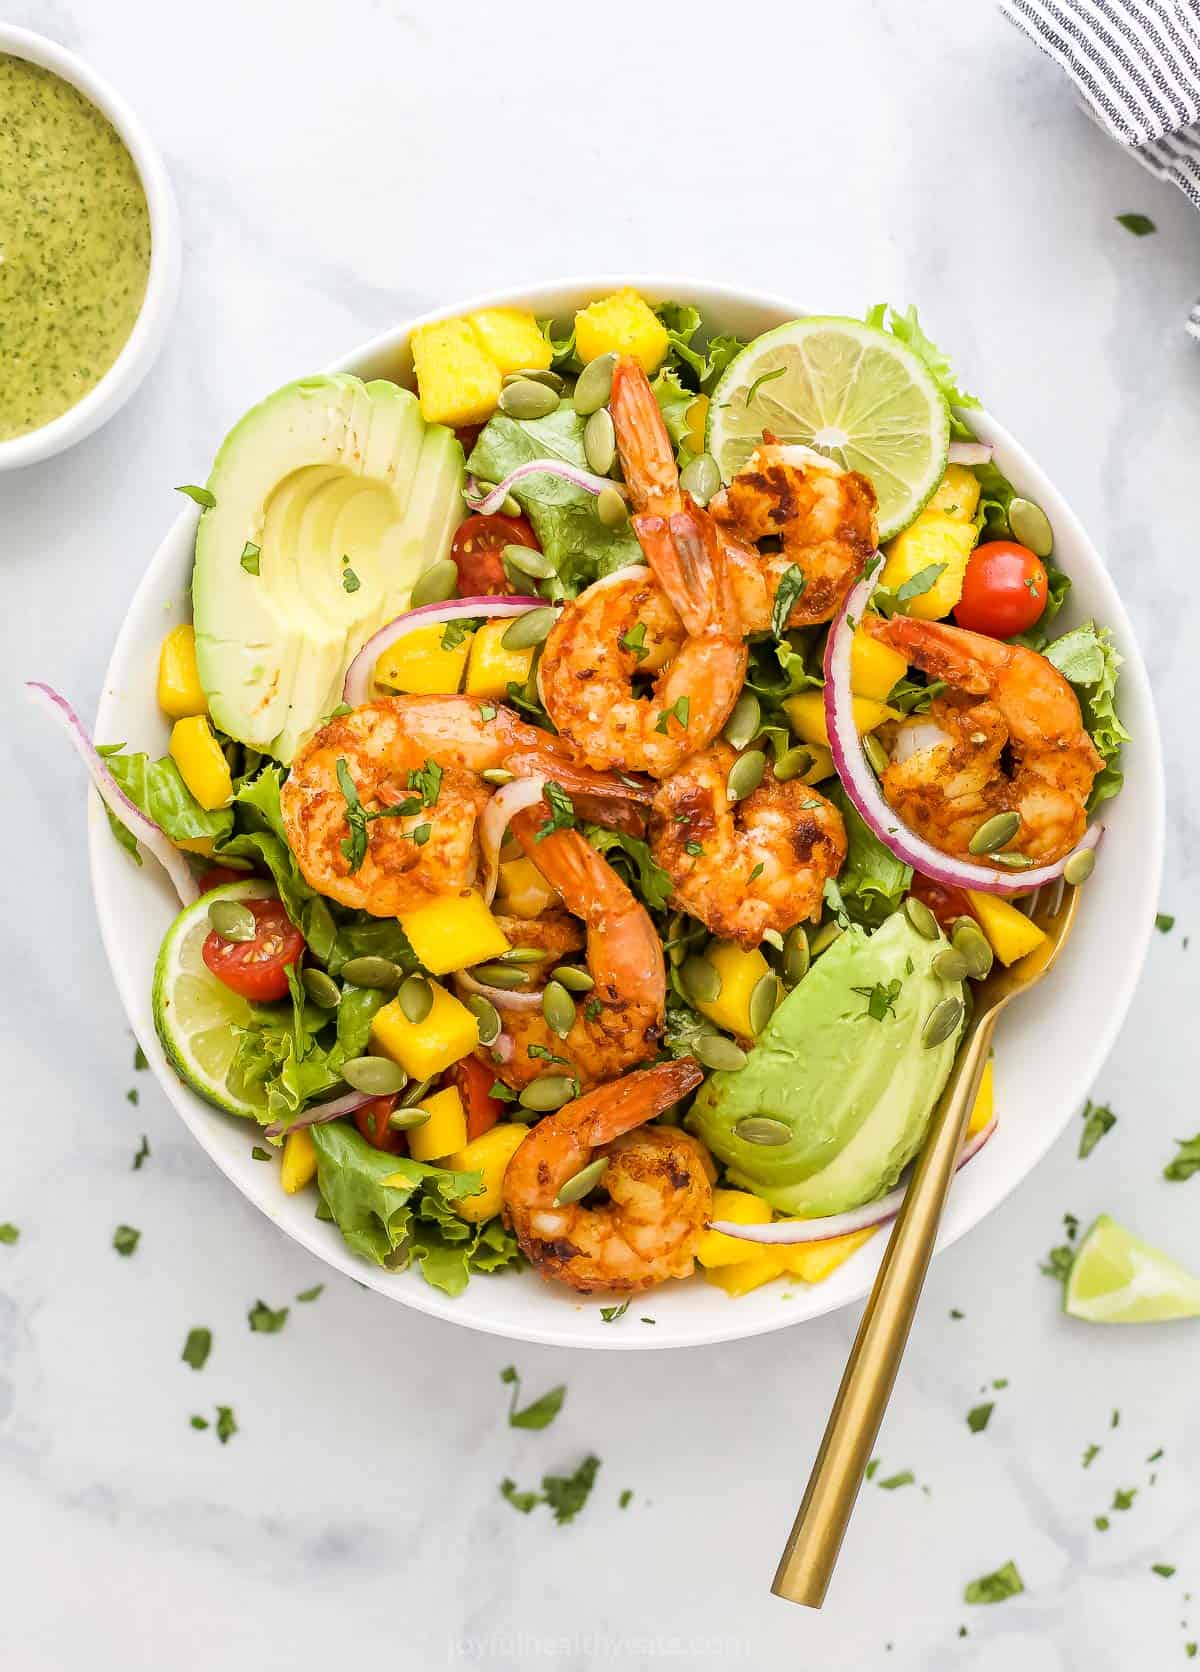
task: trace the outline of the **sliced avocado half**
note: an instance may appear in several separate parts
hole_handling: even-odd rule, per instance
[[[230,432],[217,455],[207,484],[216,504],[203,512],[198,529],[192,591],[198,669],[215,725],[244,743],[289,763],[301,741],[340,700],[347,666],[371,634],[406,608],[414,582],[430,564],[445,558],[463,511],[464,452],[450,429],[424,423],[416,396],[394,384],[340,373],[310,377],[287,385],[256,406]]]

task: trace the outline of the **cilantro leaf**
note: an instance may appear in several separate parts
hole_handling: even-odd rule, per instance
[[[561,1409],[566,1393],[565,1385],[560,1384],[521,1410],[516,1408],[520,1392],[520,1379],[514,1367],[510,1366],[501,1373],[501,1381],[512,1385],[513,1390],[508,1413],[509,1427],[534,1430],[544,1429],[552,1422]]]
[[[1140,238],[1155,233],[1157,229],[1156,224],[1151,218],[1140,212],[1124,212],[1115,217],[1116,222],[1133,235]]]
[[[570,1522],[584,1506],[594,1484],[600,1461],[596,1456],[588,1454],[572,1475],[566,1476],[545,1475],[542,1484],[545,1500],[553,1512],[556,1522],[561,1525]]]
[[[603,1322],[608,1323],[619,1320],[628,1310],[630,1303],[628,1299],[620,1303],[599,1308]]]
[[[1177,1146],[1177,1154],[1163,1169],[1163,1177],[1174,1182],[1181,1182],[1191,1178],[1200,1168],[1200,1132],[1190,1139],[1174,1140]]]
[[[1088,1468],[1102,1449],[1098,1444],[1090,1443],[1083,1454],[1082,1463],[1083,1468]]]
[[[534,839],[539,842],[555,831],[573,828],[576,822],[573,802],[562,786],[552,780],[547,780],[543,790],[543,797],[550,810],[550,817],[536,831]]]
[[[207,1361],[212,1348],[212,1331],[205,1327],[195,1327],[189,1330],[180,1358],[195,1371],[201,1370]]]
[[[622,1509],[627,1508],[632,1499],[634,1494],[632,1489],[626,1488],[621,1491],[618,1500],[618,1507]]]
[[[776,640],[783,640],[793,608],[805,589],[807,583],[805,576],[797,564],[792,564],[785,570],[780,579],[772,606],[771,617],[771,630]]]
[[[1176,920],[1174,915],[1159,912],[1155,915],[1155,927],[1159,932],[1164,934],[1169,933],[1174,926]]]
[[[890,1013],[895,1016],[895,1003],[901,991],[902,983],[899,978],[895,978],[885,985],[877,982],[872,987],[856,986],[850,990],[867,998],[868,1002],[866,1014],[872,1019],[882,1022]]]
[[[175,490],[189,498],[204,509],[210,509],[216,506],[215,496],[207,488],[191,484],[179,485]]]
[[[1078,1157],[1083,1160],[1088,1157],[1100,1141],[1116,1124],[1117,1118],[1109,1107],[1094,1104],[1088,1099],[1083,1110],[1084,1129],[1080,1139]]]
[[[140,1044],[136,1044],[133,1061],[133,1069],[138,1072],[147,1070],[149,1066],[148,1060]]]
[[[218,1404],[216,1429],[218,1438],[223,1446],[238,1430],[232,1407]]]
[[[520,1491],[516,1487],[516,1483],[510,1477],[506,1477],[500,1483],[499,1492],[513,1508],[524,1514],[528,1514],[543,1500],[535,1490]]]
[[[971,1408],[968,1412],[966,1420],[969,1430],[973,1433],[983,1432],[987,1427],[994,1408],[994,1402],[987,1402]]]
[[[646,905],[653,911],[665,910],[672,891],[670,875],[655,860],[648,842],[642,838],[589,823],[583,826],[583,832],[589,843],[629,880]]]
[[[253,1332],[273,1334],[281,1331],[286,1322],[289,1310],[286,1306],[276,1310],[271,1309],[259,1298],[248,1314],[249,1327]]]
[[[240,566],[248,573],[255,576],[260,575],[260,562],[261,548],[248,540],[244,545],[240,560]]]
[[[1024,1585],[1015,1564],[1010,1560],[993,1572],[983,1575],[967,1584],[964,1590],[964,1601],[969,1604],[990,1604],[1000,1602],[1023,1592]]]
[[[1060,1245],[1050,1250],[1046,1260],[1038,1268],[1043,1274],[1061,1282],[1065,1282],[1070,1273],[1074,1260],[1074,1251],[1067,1245]]]
[[[134,1253],[140,1240],[141,1232],[136,1228],[122,1224],[115,1229],[112,1244],[117,1253],[127,1258]]]
[[[147,1137],[144,1133],[138,1149],[135,1153],[132,1162],[132,1170],[140,1170],[144,1163],[150,1156],[151,1152]]]
[[[324,1283],[319,1283],[299,1293],[295,1297],[298,1302],[305,1303],[310,1303],[316,1300],[323,1291],[324,1287]]]
[[[0,1223],[0,1244],[13,1245],[19,1240],[20,1232],[18,1227],[10,1222]]]
[[[877,1484],[882,1489],[891,1491],[915,1483],[915,1474],[910,1470],[904,1470],[879,1480]]]

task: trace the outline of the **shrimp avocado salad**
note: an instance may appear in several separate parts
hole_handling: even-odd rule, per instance
[[[1072,582],[1056,562],[1053,524],[972,430],[973,400],[910,310],[792,320],[745,343],[690,307],[621,290],[556,321],[504,306],[417,327],[409,379],[308,376],[262,401],[226,437],[205,485],[182,489],[197,505],[191,617],[162,640],[156,698],[171,732],[164,756],[91,741],[62,696],[36,686],[87,762],[120,843],[166,867],[183,901],[154,970],[154,1020],[167,1061],[195,1093],[264,1129],[287,1194],[305,1193],[359,1255],[458,1294],[474,1273],[524,1265],[581,1293],[633,1292],[696,1273],[736,1297],[779,1277],[821,1282],[890,1216],[971,1018],[973,983],[1035,951],[1045,936],[1028,909],[1038,890],[1083,884],[1096,862],[1100,807],[1120,789],[1119,656],[1103,624],[1059,622]],[[995,1127],[988,1070],[962,1155],[971,1159]]]

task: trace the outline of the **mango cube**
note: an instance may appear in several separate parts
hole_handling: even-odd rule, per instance
[[[510,620],[497,619],[484,622],[470,640],[465,689],[468,694],[487,699],[504,699],[510,682],[524,686],[530,676],[534,654],[534,649],[507,650],[501,641],[512,624]]]
[[[924,508],[924,512],[937,511],[966,523],[971,523],[974,519],[981,494],[980,483],[972,470],[962,465],[948,464],[941,482]]]
[[[829,742],[822,691],[816,690],[801,693],[785,700],[782,704],[793,730],[803,742],[828,748]],[[856,695],[852,698],[853,718],[860,736],[871,731],[887,719],[901,719],[901,714],[882,701]]]
[[[850,662],[851,689],[854,695],[884,704],[894,685],[907,674],[908,665],[904,656],[890,646],[870,636],[860,626],[854,633],[851,641]]]
[[[170,630],[163,640],[160,649],[157,684],[157,699],[160,709],[172,720],[208,714],[207,699],[199,678],[196,658],[194,627],[190,624],[182,624]]]
[[[762,1224],[770,1221],[771,1209],[765,1201],[749,1192],[735,1189],[718,1189],[713,1192],[711,1218],[741,1224]],[[697,1248],[696,1257],[701,1265],[710,1269],[742,1262],[764,1252],[762,1246],[748,1241],[741,1241],[725,1233],[709,1229],[704,1233]]]
[[[399,921],[420,963],[433,974],[441,975],[498,957],[509,950],[510,943],[477,890],[468,888],[459,893],[438,896],[421,906],[400,916]]]
[[[757,1253],[732,1265],[703,1268],[702,1275],[706,1281],[722,1289],[734,1299],[782,1275],[786,1269],[779,1254],[772,1250]]]
[[[427,1122],[408,1131],[408,1151],[413,1159],[424,1162],[439,1161],[466,1146],[466,1115],[457,1086],[450,1086],[424,1099],[418,1106],[430,1115]]]
[[[452,1204],[459,1216],[473,1223],[480,1223],[495,1216],[501,1209],[503,1180],[508,1163],[527,1135],[529,1129],[522,1124],[507,1123],[497,1125],[445,1158],[444,1165],[456,1172],[481,1172],[483,1176],[483,1191],[476,1195],[459,1199]]]
[[[499,868],[498,901],[506,914],[522,918],[535,918],[560,903],[560,898],[531,860],[524,856],[510,861],[502,861]]]
[[[458,692],[471,648],[471,635],[467,635],[451,648],[443,648],[443,639],[448,623],[437,622],[415,627],[383,652],[375,665],[374,680],[376,685],[395,692],[415,694],[454,694]]]
[[[378,1011],[371,1025],[370,1040],[374,1049],[397,1063],[414,1079],[426,1079],[440,1073],[473,1050],[479,1042],[477,1021],[473,1013],[441,985],[433,983],[433,1004],[424,1021],[418,1024],[410,1022],[401,1008],[398,999],[392,999]]]
[[[815,1242],[778,1249],[785,1271],[811,1284],[823,1281],[873,1235],[879,1227],[871,1227]]]
[[[585,364],[607,352],[627,354],[636,359],[648,375],[656,371],[666,357],[669,347],[669,339],[665,328],[643,298],[632,289],[624,289],[577,312],[575,317],[577,354]]]
[[[441,423],[456,427],[485,422],[496,409],[503,379],[498,365],[488,356],[469,320],[463,318],[436,322],[418,328],[412,334],[412,351],[422,414],[427,423]]]
[[[943,512],[926,510],[885,548],[887,557],[880,581],[885,586],[896,590],[927,568],[941,566],[942,572],[930,588],[904,602],[899,608],[908,616],[930,620],[945,617],[961,599],[967,564],[976,539],[975,527]]]
[[[280,1173],[280,1181],[285,1194],[295,1194],[306,1187],[316,1175],[318,1158],[314,1141],[308,1128],[298,1128],[288,1133],[284,1141]]]
[[[168,749],[188,789],[205,810],[212,811],[229,806],[233,796],[232,780],[228,764],[206,715],[181,718],[173,727]]]
[[[749,1009],[751,997],[757,984],[770,971],[767,961],[759,949],[745,950],[733,942],[712,942],[704,955],[720,976],[721,986],[717,997],[710,1001],[693,1000],[696,1008],[719,1027],[743,1038],[753,1038]]]
[[[1005,966],[1010,965],[1042,944],[1047,937],[1030,919],[1007,900],[992,894],[968,890],[968,896],[972,910],[991,945],[996,956]]]
[[[468,318],[483,351],[503,375],[522,370],[549,369],[552,357],[551,346],[531,312],[515,308],[495,308],[472,313]]]
[[[969,1138],[974,1136],[990,1123],[994,1115],[994,1078],[993,1061],[990,1057],[987,1061],[965,1135]]]

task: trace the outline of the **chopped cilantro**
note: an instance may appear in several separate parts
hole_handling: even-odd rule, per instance
[[[461,618],[445,622],[439,647],[446,652],[457,648],[472,635],[479,625],[482,618]]]
[[[11,1245],[16,1244],[20,1235],[19,1227],[10,1222],[0,1223],[0,1244]]]
[[[1165,934],[1170,932],[1174,926],[1176,920],[1174,915],[1159,912],[1155,915],[1155,927],[1161,933]]]
[[[1010,1561],[993,1572],[982,1576],[968,1583],[964,1590],[964,1601],[969,1604],[987,1604],[998,1603],[1024,1591],[1024,1585],[1015,1564]]]
[[[1128,1511],[1132,1506],[1139,1489],[1131,1488],[1129,1489],[1116,1489],[1111,1507],[1115,1511]]]
[[[273,1309],[259,1298],[247,1316],[250,1329],[254,1332],[271,1334],[281,1332],[288,1317],[289,1307]]]
[[[973,1433],[977,1433],[986,1429],[994,1408],[994,1402],[987,1402],[976,1406],[968,1411],[966,1420],[969,1430]]]
[[[915,1474],[910,1470],[903,1470],[878,1481],[878,1486],[882,1489],[891,1491],[915,1483]]]
[[[1097,1515],[1094,1519],[1093,1524],[1096,1530],[1101,1532],[1109,1530],[1111,1524],[1108,1517],[1103,1515]]]
[[[879,1467],[880,1458],[875,1457],[870,1460],[866,1466],[865,1473],[866,1480],[872,1480]]]
[[[502,1081],[496,1078],[489,1090],[489,1096],[504,1102],[517,1102],[517,1094]]]
[[[771,629],[776,640],[784,640],[792,610],[807,586],[806,578],[797,564],[792,564],[783,573],[779,581],[771,611]]]
[[[705,850],[703,844],[695,840],[691,840],[685,843],[685,852],[689,855],[694,857],[703,855]]]
[[[1157,232],[1156,225],[1150,217],[1140,212],[1124,212],[1115,217],[1116,222],[1133,235],[1140,238]]]
[[[1147,1463],[1152,1463],[1161,1459],[1164,1454],[1163,1448],[1159,1447],[1146,1459]]]
[[[1113,1408],[1110,1419],[1110,1428],[1115,1429],[1119,1426],[1120,1420],[1120,1413],[1119,1408]]]
[[[115,1229],[112,1244],[115,1250],[122,1256],[129,1257],[134,1253],[138,1245],[141,1234],[140,1230],[130,1226],[122,1224]]]
[[[688,725],[690,713],[690,697],[685,695],[680,697],[669,707],[660,711],[654,730],[664,735],[668,734],[669,722],[673,715],[681,727],[686,730]]]
[[[481,721],[485,723],[492,721],[495,718],[498,711],[494,705],[487,703],[481,703],[479,709],[479,716]]]
[[[1116,1124],[1117,1118],[1109,1107],[1092,1103],[1090,1099],[1085,1102],[1083,1113],[1084,1129],[1080,1139],[1078,1157],[1083,1160],[1088,1157],[1100,1141]]]
[[[556,1522],[561,1525],[570,1522],[584,1505],[591,1490],[600,1464],[595,1455],[588,1455],[571,1476],[543,1475],[541,1493],[531,1490],[518,1490],[514,1481],[507,1477],[500,1482],[500,1493],[513,1508],[527,1515],[539,1504],[545,1503],[552,1509]]]
[[[353,594],[360,589],[361,581],[354,569],[350,567],[348,557],[342,556],[343,568],[341,578],[343,589],[347,594]]]
[[[1156,1563],[1151,1566],[1151,1572],[1164,1578],[1169,1578],[1175,1575],[1176,1569],[1173,1565],[1165,1563]]]
[[[538,1503],[544,1501],[535,1490],[518,1491],[516,1484],[510,1477],[505,1477],[500,1484],[500,1493],[513,1508],[524,1514],[529,1514]]]
[[[899,978],[895,978],[885,985],[877,982],[872,987],[858,986],[851,989],[857,994],[866,997],[868,1001],[866,1015],[875,1020],[882,1022],[889,1013],[895,1016],[895,1003],[901,991],[902,983]]]
[[[298,1302],[305,1303],[310,1303],[316,1300],[324,1290],[324,1283],[319,1283],[298,1293],[295,1298]]]
[[[150,1156],[151,1152],[147,1137],[143,1133],[139,1147],[133,1158],[132,1165],[132,1170],[140,1170],[144,1163]]]
[[[586,1018],[591,1021],[595,1020],[601,1015],[603,1007],[601,1000],[594,998],[590,998],[584,1006],[584,1013]]]
[[[206,488],[192,484],[179,485],[175,490],[188,497],[204,509],[215,508],[216,500],[213,494]]]
[[[133,1106],[137,1106],[140,1099],[139,1091],[135,1088],[129,1088],[126,1092],[126,1100]]]
[[[617,641],[620,647],[634,656],[635,660],[639,662],[649,654],[649,649],[646,644],[646,626],[644,622],[639,621],[625,634]]]
[[[420,792],[421,804],[428,808],[435,806],[438,802],[443,776],[443,769],[436,761],[427,758],[422,768],[410,770],[408,774],[408,787]]]
[[[764,863],[760,862],[755,865],[750,874],[748,880],[752,884],[763,872],[765,868]]]
[[[1083,1468],[1088,1468],[1100,1452],[1101,1448],[1098,1444],[1090,1443],[1083,1454],[1082,1463]]]
[[[1178,1154],[1163,1168],[1163,1176],[1170,1181],[1179,1182],[1189,1180],[1200,1168],[1200,1132],[1189,1139],[1176,1140]]]
[[[599,1308],[603,1322],[608,1323],[619,1320],[628,1310],[630,1303],[628,1299],[621,1303]]]
[[[949,1312],[949,1318],[956,1320],[962,1320],[966,1315],[960,1310],[956,1308],[951,1308]]]
[[[193,1429],[201,1431],[208,1429],[210,1425],[209,1421],[203,1416],[197,1414],[190,1417],[190,1425]]]
[[[625,1488],[620,1494],[618,1500],[618,1507],[622,1509],[627,1508],[633,1497],[633,1489]]]
[[[550,810],[550,818],[535,832],[535,841],[540,841],[555,831],[573,828],[576,822],[573,802],[562,786],[552,780],[547,780],[543,790],[543,797]]]
[[[903,604],[914,598],[925,595],[934,587],[947,566],[945,563],[928,565],[914,574],[897,589],[895,599],[897,604]]]
[[[248,573],[255,576],[260,575],[260,558],[261,548],[248,540],[244,545],[240,560],[240,566]]]
[[[217,1435],[222,1445],[226,1444],[231,1437],[238,1431],[232,1408],[228,1406],[219,1405],[216,1407],[217,1413]]]
[[[251,1150],[251,1158],[257,1161],[270,1161],[272,1158],[271,1151],[260,1145],[254,1145]]]
[[[198,1371],[203,1368],[209,1356],[212,1345],[212,1331],[205,1327],[194,1327],[188,1333],[181,1356],[182,1360],[190,1365],[192,1369]]]
[[[1074,1261],[1074,1252],[1068,1245],[1059,1245],[1050,1250],[1046,1260],[1040,1264],[1039,1269],[1043,1274],[1059,1282],[1065,1282],[1068,1277]]]
[[[140,1044],[135,1044],[135,1050],[133,1060],[133,1067],[135,1071],[139,1072],[147,1070],[149,1065],[148,1060]]]
[[[516,1407],[520,1392],[520,1378],[514,1366],[508,1366],[500,1374],[501,1382],[512,1386],[512,1393],[509,1406],[508,1421],[510,1427],[535,1430],[545,1429],[558,1414],[565,1398],[565,1385],[560,1384],[520,1411]]]

